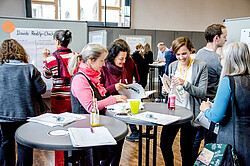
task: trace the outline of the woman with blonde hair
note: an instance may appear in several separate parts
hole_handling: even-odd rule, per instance
[[[71,88],[70,90],[71,94],[71,98],[72,112],[74,113],[83,114],[90,113],[92,108],[93,97],[97,98],[97,104],[99,111],[100,109],[100,114],[105,115],[105,108],[106,106],[114,104],[118,102],[127,102],[126,96],[118,95],[113,95],[107,96],[105,95],[107,91],[101,83],[100,81],[101,69],[105,64],[105,59],[107,55],[107,50],[102,46],[98,44],[88,43],[83,49],[79,55],[76,55],[71,58],[68,65],[70,75],[71,74],[75,73],[71,80]],[[97,156],[105,156],[105,158],[98,158],[98,160],[94,160],[96,166],[100,164],[99,160],[102,160],[101,163],[102,166],[109,165],[119,165],[122,148],[124,139],[117,142],[117,145],[112,146],[108,146],[108,152],[103,150],[95,153],[102,154]]]
[[[215,123],[219,122],[219,129],[217,137],[217,143],[229,144],[234,147],[238,156],[239,161],[240,165],[249,165],[250,151],[249,153],[250,146],[248,142],[250,138],[250,102],[249,98],[250,94],[250,56],[248,47],[245,43],[238,42],[234,43],[231,43],[223,47],[222,52],[222,58],[223,56],[222,64],[223,68],[222,69],[221,78],[216,95],[213,106],[206,102],[203,102],[200,107],[201,111],[204,113],[207,118]],[[232,109],[230,105],[232,98],[233,93],[235,97],[234,103],[236,106],[236,115],[234,119],[232,116]],[[235,121],[235,136],[233,136],[233,121]],[[233,81],[235,85],[234,93],[231,88]]]
[[[16,129],[20,126],[25,123],[28,117],[33,117],[39,115],[44,112],[42,101],[41,94],[45,93],[46,89],[46,85],[42,79],[40,73],[36,67],[31,64],[28,64],[28,56],[23,48],[16,40],[12,39],[4,40],[0,48],[0,116],[0,130],[1,135],[0,148],[0,165],[10,166],[15,165],[16,160],[15,147],[15,141],[14,137]],[[33,149],[22,145],[17,142],[18,157],[16,165],[20,165],[31,166],[33,163]]]

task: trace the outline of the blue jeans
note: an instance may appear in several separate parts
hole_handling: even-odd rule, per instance
[[[14,140],[15,132],[18,127],[25,123],[26,122],[2,122],[0,123],[1,127],[1,132],[0,151],[0,165],[9,166],[14,166],[15,164],[16,159],[15,150],[15,138]],[[33,162],[33,149],[22,145],[21,144],[17,144],[18,152],[18,159],[16,165],[19,166],[32,166]]]

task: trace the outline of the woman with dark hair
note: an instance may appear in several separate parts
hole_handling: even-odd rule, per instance
[[[115,41],[111,43],[108,48],[108,54],[105,62],[105,66],[102,67],[101,72],[101,76],[100,80],[101,82],[107,90],[107,95],[116,94],[118,94],[118,91],[124,88],[124,84],[128,84],[128,75],[126,69],[124,68],[124,64],[126,60],[128,48],[118,42]]]
[[[72,33],[68,30],[58,30],[54,33],[53,37],[55,41],[57,49],[52,55],[53,56],[49,56],[49,51],[46,49],[43,50],[43,73],[44,77],[48,79],[52,78],[53,88],[52,86],[51,99],[51,112],[54,113],[71,112],[70,86],[70,81],[71,75],[69,74],[67,65],[70,58],[70,57],[75,54],[68,48],[67,48],[72,39]],[[55,165],[63,165],[63,151],[56,151],[55,154],[56,161]]]
[[[249,151],[250,147],[249,143],[250,133],[250,102],[249,98],[250,92],[250,57],[249,50],[247,44],[239,42],[230,43],[223,47],[222,52],[222,66],[223,66],[221,74],[220,81],[214,102],[213,107],[207,102],[203,102],[200,107],[201,110],[208,119],[215,123],[219,122],[219,129],[217,137],[216,143],[223,144],[229,144],[235,148],[238,157],[239,165],[244,166],[250,165],[250,153]],[[235,113],[233,117],[231,103],[233,99],[232,96],[234,92],[235,99],[234,103],[236,108]],[[231,89],[230,82],[230,76],[235,84],[235,90]],[[235,126],[235,134],[234,136],[233,129]]]
[[[28,64],[28,56],[23,48],[16,40],[12,39],[7,39],[9,40],[4,40],[0,48],[0,116],[0,127],[1,131],[0,148],[0,165],[10,166],[15,165],[16,160],[15,147],[15,139],[14,137],[16,129],[20,126],[25,123],[28,117],[33,117],[39,115],[44,112],[43,107],[42,101],[41,94],[45,93],[46,89],[46,85],[42,79],[40,73],[36,67],[31,64]],[[18,157],[16,165],[20,165],[31,166],[33,163],[33,149],[29,148],[17,143]]]

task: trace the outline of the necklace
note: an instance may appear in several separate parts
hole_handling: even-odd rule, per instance
[[[185,71],[184,69],[182,73],[181,66],[181,63],[179,66],[180,72],[180,78],[183,78],[181,76],[184,75],[184,80],[186,80],[187,72],[190,67],[193,60],[190,58],[190,61],[188,65],[186,70]],[[182,74],[184,72],[186,73],[184,74]]]

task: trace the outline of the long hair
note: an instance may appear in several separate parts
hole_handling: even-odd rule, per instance
[[[126,46],[125,44],[120,42],[120,40],[114,40],[108,47],[108,56],[107,54],[106,60],[112,64],[114,64],[114,60],[118,55],[120,51],[125,52],[131,51],[130,50],[130,49],[127,44]]]
[[[224,60],[223,67],[221,74],[221,78],[222,78],[226,75],[239,75],[250,74],[250,58],[248,46],[244,43],[240,42],[233,42],[235,43],[230,43],[223,47],[222,52]]]
[[[80,54],[76,54],[71,57],[68,64],[68,69],[71,76],[78,67],[81,60],[85,63],[89,58],[96,60],[105,52],[107,52],[107,51],[102,45],[93,43],[89,43],[83,48]]]
[[[7,63],[9,63],[9,60],[13,59],[14,60],[18,60],[25,63],[28,63],[28,56],[26,52],[22,46],[15,40],[13,39],[7,39],[6,41],[5,39],[1,45],[0,52],[0,63],[2,64],[6,62]]]
[[[151,49],[149,43],[146,43],[144,46],[144,52],[142,53],[146,54],[151,51]]]
[[[117,43],[121,43],[119,44],[123,45],[123,47],[127,48],[127,54],[126,59],[127,61],[130,56],[130,47],[126,41],[122,39],[115,39],[114,42]]]

